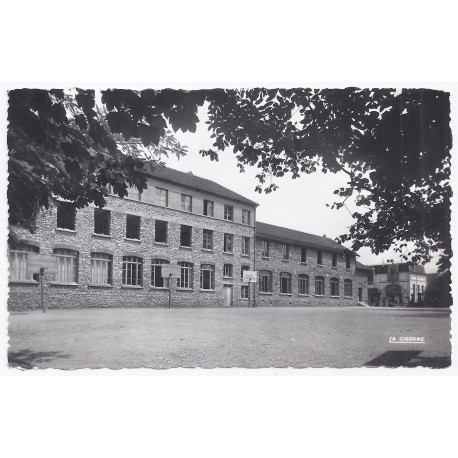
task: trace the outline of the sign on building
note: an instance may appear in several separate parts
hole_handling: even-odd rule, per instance
[[[251,283],[255,283],[257,282],[257,278],[258,272],[256,271],[244,271],[243,274],[243,282]]]

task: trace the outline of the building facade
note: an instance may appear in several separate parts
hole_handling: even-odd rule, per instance
[[[40,287],[29,268],[31,253],[55,256],[56,274],[45,276],[44,292],[48,308],[121,307],[166,307],[169,303],[169,286],[172,306],[195,307],[295,305],[313,306],[317,305],[344,306],[367,301],[367,276],[364,271],[357,268],[355,255],[330,239],[256,222],[256,203],[210,180],[158,166],[151,172],[147,188],[141,194],[134,188],[124,200],[114,195],[107,196],[107,206],[101,209],[90,206],[75,212],[70,204],[61,201],[40,216],[34,235],[18,228],[19,243],[9,249],[10,275],[9,310],[26,310],[40,308]],[[243,282],[244,270],[258,270],[258,283],[254,286]],[[175,280],[164,277],[162,269],[168,265],[176,265],[179,274]]]

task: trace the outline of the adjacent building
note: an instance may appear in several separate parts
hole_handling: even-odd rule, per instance
[[[316,305],[345,306],[367,301],[368,272],[358,267],[355,254],[328,238],[256,222],[256,203],[210,180],[157,165],[150,173],[147,188],[142,193],[132,188],[124,200],[112,194],[107,197],[107,206],[102,209],[92,206],[76,211],[69,203],[57,200],[55,206],[41,215],[34,235],[18,228],[19,244],[9,249],[10,279],[9,310],[35,309],[40,307],[40,289],[27,262],[31,253],[54,255],[56,264],[56,275],[46,276],[45,294],[48,307],[62,308],[83,307],[159,307],[168,305],[169,287],[173,306],[195,306],[214,307],[225,306]],[[258,281],[255,286],[243,282],[244,270],[258,270]],[[178,266],[179,274],[176,280],[165,278],[162,269],[168,265]]]

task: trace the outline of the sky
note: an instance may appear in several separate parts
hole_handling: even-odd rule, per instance
[[[333,191],[346,184],[347,176],[343,173],[332,174],[319,171],[309,175],[304,174],[294,180],[288,175],[273,180],[280,188],[269,194],[254,192],[258,181],[255,176],[258,172],[258,168],[246,166],[246,172],[240,174],[234,153],[228,148],[223,152],[219,151],[219,162],[212,161],[207,157],[199,156],[199,150],[212,148],[212,140],[205,124],[206,113],[204,108],[200,108],[199,115],[200,120],[195,133],[177,131],[175,135],[179,142],[188,147],[188,154],[178,160],[175,156],[163,159],[167,166],[185,172],[191,172],[198,176],[212,180],[258,203],[256,215],[257,221],[333,238],[346,233],[352,222],[350,198],[347,202],[347,206],[337,210],[329,208],[325,204],[331,204],[336,200]],[[390,259],[402,261],[392,249],[380,255],[373,254],[368,247],[358,251],[360,262],[367,265],[380,264]],[[436,272],[437,255],[425,268],[427,273]]]

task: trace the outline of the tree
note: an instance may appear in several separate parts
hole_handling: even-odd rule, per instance
[[[446,270],[448,271],[441,272],[435,275],[434,277],[428,285],[425,291],[424,302],[425,307],[447,307],[451,306],[453,302],[451,292],[451,274],[450,270]]]
[[[121,135],[125,141],[140,141],[145,146],[158,144],[168,128],[194,132],[199,121],[198,108],[208,102],[208,127],[214,139],[214,149],[199,152],[215,161],[222,150],[232,148],[242,172],[247,165],[259,167],[257,191],[273,192],[277,185],[265,186],[267,176],[280,177],[290,172],[294,178],[315,172],[320,167],[323,172],[346,173],[349,185],[334,192],[341,199],[332,206],[339,209],[349,197],[353,197],[358,207],[348,233],[340,237],[341,242],[351,241],[354,251],[367,245],[376,255],[393,246],[406,260],[425,263],[438,251],[442,253],[441,269],[448,269],[451,252],[450,227],[450,155],[451,143],[449,93],[430,90],[357,89],[272,89],[256,88],[247,90],[202,90],[196,91],[158,90],[102,90],[101,103],[104,107],[104,120],[97,119],[94,91],[77,90],[70,103],[73,108],[73,119],[67,119],[63,91],[18,90],[10,92],[8,143],[10,155],[10,186],[9,191],[10,223],[30,225],[40,207],[48,204],[53,193],[74,201],[78,207],[93,203],[103,206],[107,183],[112,185],[118,195],[125,196],[127,183],[143,189],[147,183],[142,158],[122,155],[112,135]],[[405,252],[407,242],[415,242],[415,249]],[[30,189],[35,190],[30,200]]]

